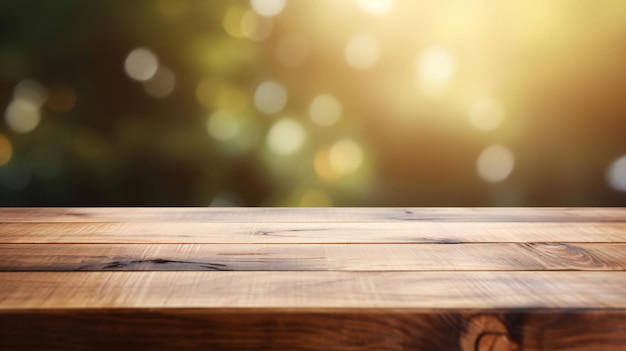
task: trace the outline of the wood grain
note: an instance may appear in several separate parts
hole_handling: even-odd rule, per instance
[[[0,208],[0,350],[199,350],[338,350],[571,351],[626,351],[626,208],[336,208],[332,209],[228,208]]]
[[[626,243],[626,222],[571,223],[565,222],[548,223],[540,222],[511,223],[505,222],[433,222],[343,223],[141,223],[8,223],[0,224],[0,243],[208,243],[248,243],[252,244],[275,243],[431,243],[449,244],[453,243],[490,242],[496,243],[505,242],[569,242]]]
[[[525,243],[521,244],[457,244],[453,245],[431,244],[349,244],[261,244],[257,245],[235,244],[15,244],[0,244],[0,271],[208,271],[442,271],[514,271],[575,270],[626,271],[626,244],[568,244]]]
[[[626,222],[626,208],[454,208],[443,207],[437,208],[255,208],[117,208],[7,208],[0,210],[0,222],[165,222],[232,222],[236,223],[259,222],[271,223],[290,222],[300,223],[313,222],[331,223],[342,222],[395,222],[410,221],[513,222]]]
[[[123,309],[107,310],[91,309],[10,311],[0,315],[0,350],[153,350],[157,351],[184,350],[329,350],[352,351],[362,350],[475,351],[460,342],[466,329],[475,331],[475,321],[485,317],[501,321],[506,336],[524,351],[623,351],[626,343],[626,318],[623,311],[589,310],[582,312],[540,311],[516,311],[480,310],[458,312],[444,310],[370,309],[342,309],[291,309],[278,312],[265,309],[216,309],[209,312],[203,309]],[[474,337],[489,336],[489,330],[479,329]]]
[[[265,308],[278,310],[288,308],[364,308],[517,309],[626,309],[626,272],[545,272],[535,271],[513,272],[280,272],[0,272],[0,309],[59,308]]]

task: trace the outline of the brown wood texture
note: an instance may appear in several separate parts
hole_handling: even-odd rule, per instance
[[[566,350],[571,351],[626,350],[626,208],[345,208],[321,209],[251,208],[0,208],[0,350],[197,350],[493,350]]]
[[[586,242],[613,243],[626,242],[626,222],[558,223],[528,222],[523,223],[515,222],[456,222],[428,221],[430,222],[338,223],[285,223],[281,222],[265,223],[90,223],[0,223],[0,243],[201,243],[214,244],[237,243],[297,243],[301,244],[314,243],[435,243],[450,244],[472,242],[491,242],[495,243],[514,242],[520,243],[535,242]]]
[[[201,244],[0,244],[0,271],[191,271],[513,271],[556,271],[581,270],[626,271],[626,244],[536,243],[472,244],[432,244],[348,244],[258,244],[254,245],[238,244],[221,245]]]
[[[175,309],[145,310],[127,309],[105,310],[100,309],[46,310],[9,311],[0,316],[0,347],[4,350],[200,350],[332,350],[347,351],[370,350],[483,351],[479,345],[491,336],[505,337],[509,345],[525,351],[623,351],[626,340],[626,318],[623,311],[501,311],[497,310],[471,311],[388,309],[344,309],[288,310],[281,311],[268,309],[216,309],[209,313],[204,309]]]
[[[438,208],[267,208],[7,208],[0,210],[0,222],[125,222],[229,222],[236,223],[259,222],[277,223],[282,222],[321,222],[325,223],[346,222],[377,222],[424,221],[467,222],[471,221],[486,222],[492,221],[499,222],[623,222],[626,215],[624,208],[489,208],[455,208],[442,207]]]
[[[479,309],[500,308],[519,309],[536,308],[559,309],[626,309],[626,272],[547,272],[533,271],[511,272],[317,272],[289,272],[281,271],[243,272],[152,271],[148,272],[0,272],[0,309],[19,308],[166,308],[226,307],[233,308],[415,308]]]

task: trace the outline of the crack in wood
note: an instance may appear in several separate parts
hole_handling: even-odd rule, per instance
[[[227,265],[218,263],[174,260],[165,259],[157,258],[158,259],[135,260],[131,260],[126,262],[120,261],[114,261],[108,264],[107,264],[102,268],[106,269],[123,268],[128,268],[137,265],[147,264],[151,265],[155,265],[159,268],[163,268],[161,266],[186,265],[192,265],[192,266],[205,268],[213,270],[227,270]]]
[[[273,231],[265,230],[259,230],[254,232],[253,235],[273,236],[280,237],[295,237],[297,236],[293,235],[280,234],[278,233],[299,232],[304,232],[323,231],[327,231],[330,229],[324,228],[312,228],[310,229],[304,228],[302,229],[293,229],[277,230]]]

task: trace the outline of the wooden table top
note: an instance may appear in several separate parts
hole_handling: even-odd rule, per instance
[[[269,208],[0,208],[0,350],[26,349],[179,350],[482,350],[626,350],[626,208],[343,208],[321,209]]]

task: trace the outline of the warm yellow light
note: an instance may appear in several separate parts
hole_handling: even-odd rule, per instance
[[[484,96],[473,101],[469,108],[468,117],[471,124],[475,129],[482,131],[489,131],[497,129],[502,123],[505,116],[505,112],[503,107],[497,100],[490,96]]]
[[[260,111],[267,114],[275,114],[281,111],[286,105],[288,95],[286,89],[280,84],[274,81],[265,81],[258,86],[254,94],[254,106]]]
[[[256,13],[260,15],[269,17],[278,15],[282,12],[286,4],[286,0],[250,0],[250,4],[252,8]]]
[[[267,144],[270,150],[279,155],[287,155],[295,153],[304,145],[307,136],[304,127],[297,121],[291,118],[283,118],[273,125],[267,135]]]
[[[322,94],[314,98],[309,107],[309,115],[312,121],[319,126],[328,127],[334,125],[339,119],[342,113],[342,106],[340,101],[331,95],[327,94]]]
[[[336,173],[341,175],[351,173],[357,170],[362,165],[364,158],[364,153],[362,147],[356,142],[350,139],[343,139],[338,141],[330,148],[328,156],[329,163]]]
[[[240,29],[243,35],[249,39],[255,41],[261,41],[267,38],[271,34],[273,27],[272,21],[270,18],[259,16],[254,12],[250,10],[246,10],[241,20]]]
[[[515,159],[514,161],[514,156],[511,150],[501,145],[492,145],[483,150],[478,159],[476,165],[479,176],[485,181],[492,183],[496,183],[504,181],[511,173],[514,167]]]
[[[348,64],[353,68],[363,70],[369,69],[376,64],[380,56],[380,50],[378,42],[374,37],[365,35],[355,35],[349,41],[345,49],[345,57]]]
[[[227,33],[233,37],[238,38],[244,37],[241,24],[248,10],[242,6],[234,5],[229,8],[225,14],[223,20],[223,26]]]
[[[355,2],[359,8],[369,14],[376,15],[381,15],[386,13],[390,11],[393,5],[394,0],[355,0]]]
[[[440,95],[447,89],[448,85],[456,70],[456,63],[454,57],[450,51],[442,48],[435,47],[427,49],[419,54],[416,63],[416,67],[418,83],[423,93],[427,95]]]
[[[329,162],[329,149],[321,149],[316,152],[313,161],[313,165],[318,178],[326,182],[331,182],[336,180],[339,176],[339,175]]]

